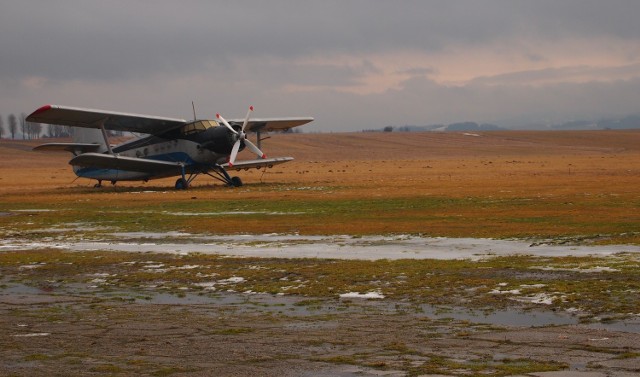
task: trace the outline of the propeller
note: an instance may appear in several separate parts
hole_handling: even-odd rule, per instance
[[[231,132],[237,136],[236,140],[233,146],[229,159],[229,167],[233,166],[242,142],[244,142],[246,147],[247,147],[254,153],[262,159],[266,159],[266,155],[257,147],[253,143],[247,139],[246,134],[244,131],[249,121],[250,114],[253,110],[253,106],[250,106],[243,123],[242,127],[239,132],[233,128],[219,113],[215,115]]]

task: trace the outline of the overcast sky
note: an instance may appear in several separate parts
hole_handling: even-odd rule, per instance
[[[352,1],[346,0],[238,1],[60,1],[0,0],[0,115],[5,121],[8,114],[28,113],[47,103],[191,119],[194,100],[199,118],[214,118],[217,111],[229,118],[242,118],[250,104],[256,106],[255,117],[312,116],[317,120],[306,131],[356,131],[393,125],[422,125],[466,121],[491,122],[506,126],[533,123],[547,123],[640,113],[640,0],[532,0]]]

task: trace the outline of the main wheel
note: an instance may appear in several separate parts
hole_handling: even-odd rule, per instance
[[[243,183],[239,176],[235,176],[231,178],[231,186],[236,187],[240,187],[244,184]]]
[[[175,189],[180,190],[186,190],[188,187],[188,182],[183,178],[178,178],[175,184]]]

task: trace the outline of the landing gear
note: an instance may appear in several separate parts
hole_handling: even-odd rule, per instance
[[[239,187],[243,186],[242,180],[238,176],[231,177],[223,167],[218,164],[214,164],[207,168],[198,171],[192,172],[186,177],[184,169],[182,172],[182,177],[177,179],[175,185],[175,189],[180,190],[184,190],[188,188],[193,180],[200,174],[205,174],[213,178],[222,182],[230,187]]]
[[[188,188],[189,184],[187,180],[183,178],[178,178],[175,184],[175,189],[180,190],[185,190]]]
[[[227,186],[232,187],[240,187],[244,184],[240,178],[236,176],[232,178],[223,167],[218,164],[211,165],[210,171],[204,172],[203,173],[226,184]]]
[[[96,180],[98,181],[94,186],[94,188],[100,188],[104,187],[102,185],[102,180],[98,179],[100,180]],[[113,181],[110,181],[113,186],[115,186],[117,182],[116,180],[111,180]]]

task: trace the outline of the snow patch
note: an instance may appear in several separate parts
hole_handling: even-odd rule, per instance
[[[50,333],[46,333],[42,332],[44,333],[36,333],[18,334],[12,336],[14,337],[39,337],[52,335]]]
[[[364,293],[354,292],[350,292],[342,294],[339,295],[340,298],[348,298],[369,299],[382,299],[386,297],[380,292],[378,291],[371,291],[373,292]]]

